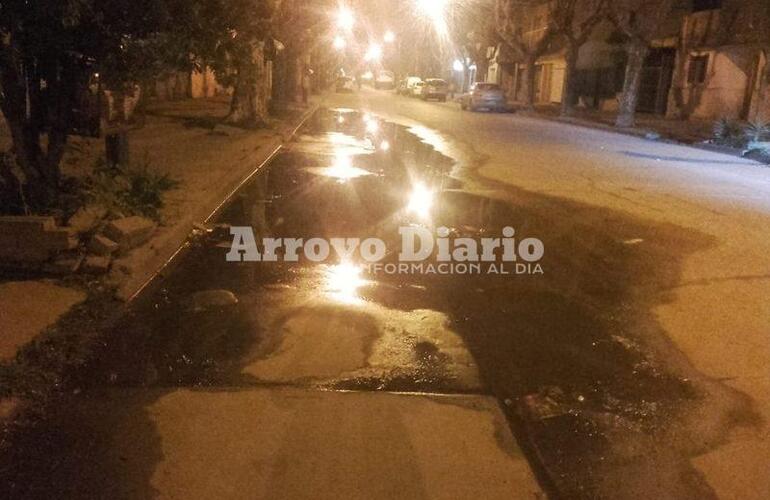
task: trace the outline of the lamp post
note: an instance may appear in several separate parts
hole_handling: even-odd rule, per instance
[[[337,26],[341,29],[347,31],[351,31],[355,23],[355,18],[351,10],[347,7],[341,6],[337,13]]]

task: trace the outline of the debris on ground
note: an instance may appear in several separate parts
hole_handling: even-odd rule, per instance
[[[156,228],[156,224],[151,220],[138,216],[133,216],[111,221],[104,229],[104,234],[119,245],[121,252],[126,252],[143,244],[149,240]]]

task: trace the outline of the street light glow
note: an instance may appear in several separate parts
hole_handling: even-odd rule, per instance
[[[338,35],[334,38],[333,45],[335,49],[339,51],[344,49],[346,45],[346,42],[344,38]]]
[[[417,6],[424,16],[428,18],[431,22],[439,35],[446,35],[448,31],[446,19],[446,11],[448,4],[448,0],[416,0]]]
[[[359,289],[369,284],[362,276],[363,268],[348,262],[343,262],[327,268],[326,273],[326,291],[336,300],[344,304],[355,305],[363,303]]]
[[[367,51],[365,55],[365,60],[369,62],[374,62],[379,61],[382,57],[382,47],[378,44],[371,44]]]
[[[384,34],[384,39],[385,43],[393,43],[395,40],[395,35],[393,31],[389,30]]]
[[[355,19],[353,14],[351,10],[345,6],[341,6],[338,11],[337,16],[337,23],[338,27],[344,30],[352,30],[355,23]]]
[[[453,63],[453,70],[458,72],[462,72],[464,71],[464,67],[463,63],[459,60],[455,60]]]
[[[407,209],[411,212],[423,218],[427,218],[433,206],[434,198],[434,194],[426,185],[421,182],[416,183],[410,196],[409,203]]]

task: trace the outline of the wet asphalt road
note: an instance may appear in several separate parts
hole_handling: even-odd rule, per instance
[[[674,285],[679,263],[665,251],[671,245],[686,255],[708,246],[708,239],[670,224],[653,224],[622,213],[522,190],[481,178],[461,168],[446,146],[425,130],[415,130],[358,109],[324,108],[305,126],[298,140],[284,151],[221,212],[207,230],[195,234],[172,274],[143,296],[109,336],[107,346],[94,363],[77,402],[62,401],[39,426],[15,437],[15,453],[3,460],[3,497],[102,496],[107,492],[140,498],[156,493],[145,484],[158,457],[144,457],[146,463],[118,489],[80,468],[89,455],[107,463],[100,471],[107,475],[123,458],[112,458],[110,432],[100,431],[98,440],[75,432],[79,417],[69,409],[119,389],[148,391],[123,411],[139,419],[162,393],[181,389],[303,388],[311,390],[493,396],[504,413],[508,424],[546,492],[568,498],[710,498],[716,495],[689,460],[721,438],[722,429],[712,429],[713,435],[697,435],[684,415],[701,408],[731,422],[751,418],[745,399],[728,391],[727,401],[716,408],[707,396],[715,391],[713,382],[684,366],[650,311],[653,289]],[[499,237],[505,226],[515,227],[518,238],[535,237],[546,244],[541,273],[501,274],[381,274],[359,269],[359,261],[232,263],[225,260],[231,241],[230,226],[252,226],[258,238],[381,238],[389,244],[386,262],[395,262],[399,244],[398,227],[450,228],[452,237]],[[429,207],[414,207],[414,191],[422,189],[435,193]],[[651,245],[640,251],[629,241],[666,241],[666,247]],[[105,413],[104,427],[116,416]]]

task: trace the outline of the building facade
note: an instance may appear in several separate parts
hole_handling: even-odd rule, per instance
[[[637,111],[675,118],[711,120],[724,117],[745,120],[770,120],[770,68],[767,61],[770,50],[770,0],[691,0],[682,4],[660,29],[659,35],[653,42],[643,70]],[[608,19],[597,24],[586,43],[580,48],[574,80],[581,107],[605,111],[615,111],[625,76],[626,56],[624,38]],[[538,58],[535,71],[535,105],[559,104],[562,100],[566,65],[564,51],[557,36],[542,56]],[[488,79],[504,85],[512,102],[524,102],[526,67],[521,57],[502,44],[491,49]],[[524,35],[534,43],[547,29],[552,2],[545,2],[533,8]]]

